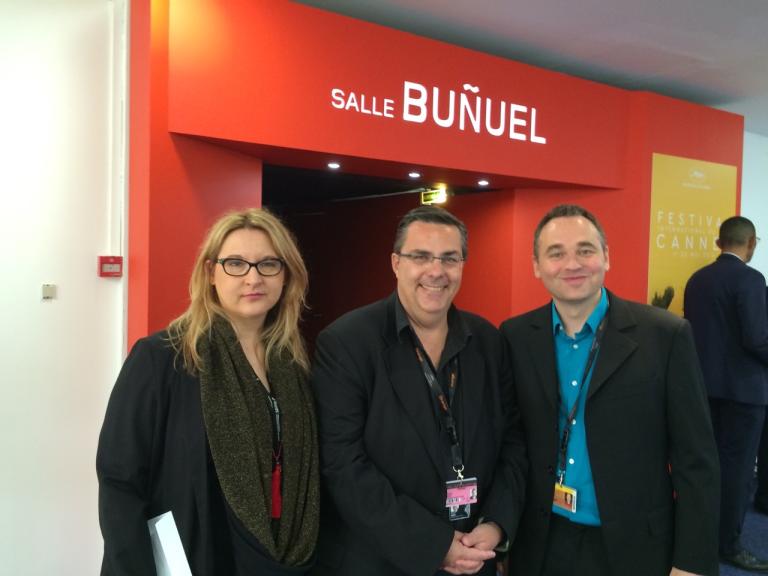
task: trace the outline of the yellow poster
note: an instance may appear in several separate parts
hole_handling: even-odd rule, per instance
[[[648,303],[665,308],[681,316],[685,284],[694,271],[714,260],[719,253],[716,243],[720,224],[726,218],[736,214],[737,167],[733,166],[660,154],[653,154],[649,250]]]

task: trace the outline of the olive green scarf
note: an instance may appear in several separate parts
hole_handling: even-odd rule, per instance
[[[283,456],[282,489],[282,512],[278,528],[273,532],[271,525],[272,425],[265,390],[252,369],[229,322],[219,317],[213,324],[210,339],[202,339],[200,351],[205,369],[200,376],[202,408],[207,435],[218,478],[226,500],[240,521],[277,561],[288,566],[299,566],[307,563],[313,555],[318,529],[319,503],[318,451],[315,419],[311,395],[300,367],[287,358],[268,358],[268,377],[272,393],[277,399],[281,413]]]

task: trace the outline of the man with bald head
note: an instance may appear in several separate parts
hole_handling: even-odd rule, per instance
[[[684,315],[691,323],[708,393],[712,420],[721,464],[720,555],[723,560],[744,570],[768,573],[768,559],[757,558],[742,546],[740,537],[749,500],[756,456],[768,399],[768,316],[766,312],[766,282],[761,273],[748,266],[758,242],[754,225],[747,217],[735,216],[722,221],[717,242],[721,252],[716,261],[697,271],[687,283],[684,300]]]

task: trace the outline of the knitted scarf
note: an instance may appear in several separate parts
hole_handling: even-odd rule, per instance
[[[205,369],[200,375],[201,397],[205,426],[216,472],[225,498],[235,515],[276,561],[288,566],[300,566],[307,563],[313,555],[318,530],[319,502],[318,450],[312,398],[300,368],[288,357],[268,358],[268,377],[272,393],[277,399],[281,412],[283,455],[282,490],[282,512],[277,531],[271,529],[272,423],[265,390],[248,361],[230,323],[222,317],[213,322],[210,339],[201,339],[200,351]]]

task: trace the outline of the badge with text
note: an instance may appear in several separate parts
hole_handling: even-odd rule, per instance
[[[577,490],[562,484],[556,483],[555,485],[553,501],[553,505],[559,508],[563,509],[572,513],[576,513],[577,499]]]
[[[449,520],[453,521],[465,519],[470,517],[471,505],[477,502],[478,485],[477,478],[472,477],[446,482],[446,507],[449,513]]]

